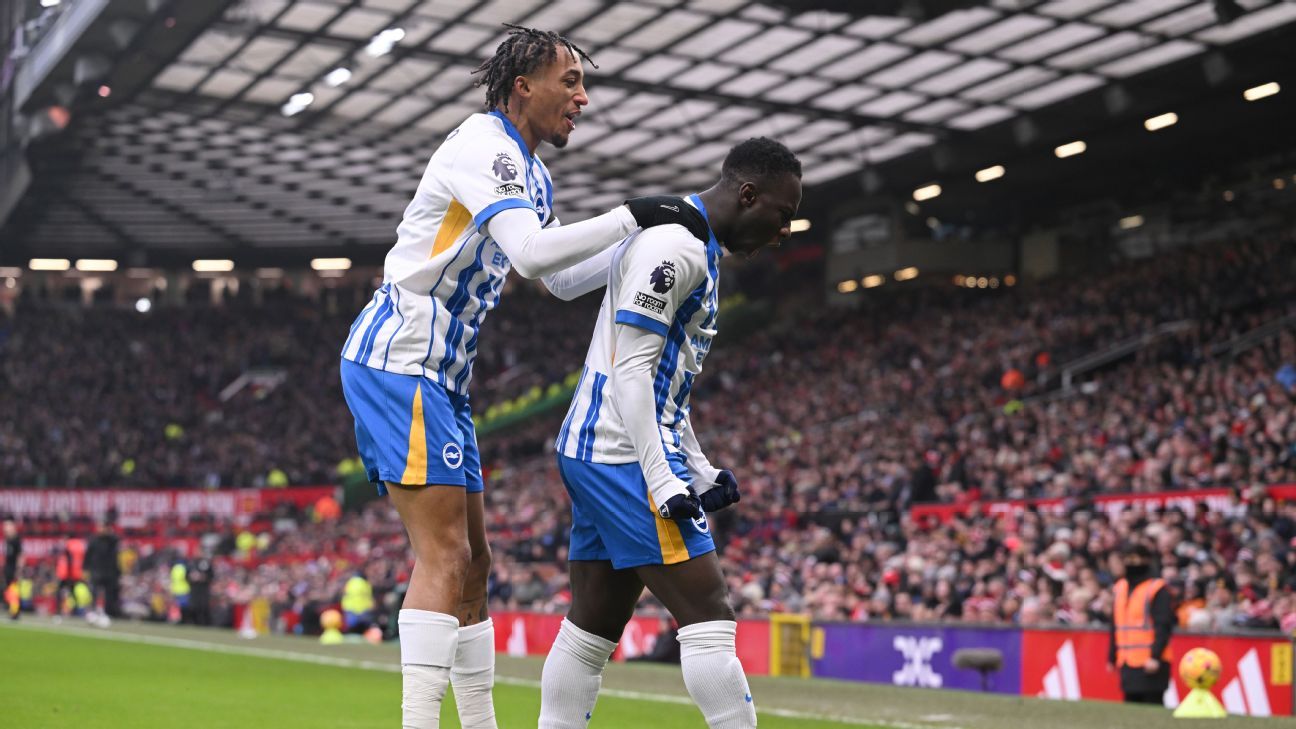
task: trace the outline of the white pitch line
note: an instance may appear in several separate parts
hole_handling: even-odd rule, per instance
[[[400,665],[384,662],[332,657],[286,650],[222,644],[189,639],[116,632],[72,626],[39,625],[23,622],[13,623],[0,621],[0,627],[25,629],[43,632],[73,634],[78,636],[120,642],[144,644],[292,661],[337,667],[400,673]],[[892,729],[933,729],[935,725],[880,719],[857,719],[835,715],[775,708],[760,708],[759,713],[783,718],[824,721],[857,726],[880,726]],[[693,706],[693,701],[686,697],[618,689],[602,688],[599,695],[635,700]],[[496,675],[496,683],[533,688],[540,688],[540,681]],[[942,729],[961,729],[950,725],[941,725]]]

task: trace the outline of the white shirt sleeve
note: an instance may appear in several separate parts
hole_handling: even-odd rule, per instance
[[[675,475],[667,462],[657,419],[653,384],[655,371],[665,344],[665,338],[653,332],[631,325],[617,324],[615,358],[611,375],[612,390],[610,399],[613,408],[618,414],[635,449],[640,466],[648,486],[654,509],[659,508],[675,495],[687,493],[688,484]]]
[[[693,484],[695,490],[699,495],[713,488],[720,471],[711,464],[705,455],[701,447],[691,424],[691,417],[684,419],[681,437],[681,450],[685,455],[687,468],[694,477]]]
[[[667,460],[657,416],[654,380],[669,329],[677,310],[706,274],[704,246],[681,226],[660,226],[641,233],[631,241],[620,259],[620,285],[615,302],[616,340],[612,372],[612,402],[633,444],[655,507],[659,507],[674,495],[686,493],[688,484],[673,473]]]
[[[567,269],[614,246],[636,229],[637,224],[627,207],[619,206],[610,212],[578,223],[542,229],[535,213],[530,207],[522,208],[511,207],[496,212],[487,223],[489,232],[510,260],[512,267],[524,278],[535,279]]]
[[[553,295],[563,300],[569,301],[601,288],[607,284],[611,263],[617,250],[615,246],[606,249],[600,253],[567,269],[542,277],[543,284]]]

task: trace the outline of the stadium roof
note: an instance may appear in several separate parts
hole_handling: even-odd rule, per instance
[[[588,51],[600,68],[589,72],[590,105],[566,150],[542,149],[557,184],[557,212],[568,222],[609,208],[630,194],[699,189],[712,181],[729,146],[758,133],[782,139],[801,157],[810,188],[935,147],[974,147],[985,131],[1092,92],[1113,88],[1168,65],[1220,56],[1237,43],[1296,23],[1296,3],[1242,0],[1246,15],[1221,25],[1211,3],[1198,0],[1001,0],[972,4],[924,19],[784,9],[797,3],[759,4],[741,0],[655,0],[631,3],[596,0],[244,0],[206,27],[138,93],[78,109],[70,132],[39,150],[35,184],[9,225],[16,246],[0,247],[0,255],[50,253],[81,255],[189,254],[275,249],[384,251],[430,152],[484,98],[469,73],[504,38],[503,22],[561,30]],[[1174,89],[1186,99],[1202,84],[1201,62],[1193,67],[1198,83]]]

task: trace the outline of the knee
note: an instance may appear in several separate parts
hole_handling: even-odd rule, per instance
[[[416,554],[417,560],[416,568],[420,567],[457,576],[461,581],[467,575],[472,562],[472,551],[466,541],[462,543],[446,542],[425,546],[418,550]]]
[[[491,569],[493,562],[493,556],[489,544],[483,544],[475,547],[471,550],[469,569],[472,574],[481,575],[485,576],[490,574]]]
[[[695,603],[695,609],[689,611],[689,614],[676,616],[677,621],[682,625],[714,621],[736,621],[736,614],[729,600],[727,590],[722,586],[717,590],[711,591]]]
[[[574,601],[567,615],[567,619],[578,628],[612,642],[618,642],[631,615],[616,615],[595,605],[583,604]]]
[[[472,552],[470,547],[466,544],[456,546],[447,550],[445,560],[448,567],[455,572],[462,576],[466,576],[468,573],[472,564]]]

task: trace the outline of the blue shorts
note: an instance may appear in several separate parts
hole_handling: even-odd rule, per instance
[[[476,438],[468,397],[449,392],[434,380],[417,376],[389,373],[343,359],[341,363],[341,377],[344,395],[354,419],[358,450],[370,481],[376,483],[380,494],[386,494],[385,483],[419,486],[431,484],[465,486],[468,493],[478,493],[484,490]]]
[[[615,569],[682,562],[716,550],[706,518],[680,521],[664,519],[656,512],[639,463],[615,464],[599,464],[558,455],[559,470],[572,501],[573,524],[570,539],[569,560],[611,561]],[[674,473],[686,482],[691,480],[680,456],[672,453],[667,459]]]

